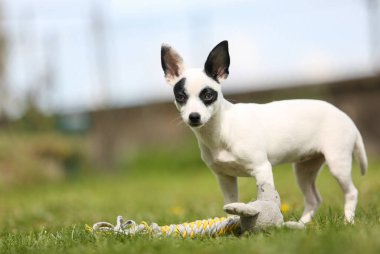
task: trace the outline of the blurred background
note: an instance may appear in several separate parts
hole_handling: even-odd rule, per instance
[[[210,50],[220,41],[229,40],[231,63],[229,80],[222,84],[227,99],[232,101],[265,103],[275,100],[297,98],[316,98],[331,102],[353,118],[363,135],[369,155],[378,156],[380,149],[380,0],[360,0],[304,1],[300,0],[278,1],[219,0],[201,1],[146,0],[142,1],[114,0],[1,0],[0,7],[0,190],[30,184],[63,181],[83,175],[146,169],[152,167],[170,168],[163,158],[180,160],[184,169],[188,164],[201,165],[195,138],[187,127],[181,122],[173,104],[172,88],[165,83],[160,63],[160,47],[163,42],[169,43],[180,52],[189,67],[202,67]]]

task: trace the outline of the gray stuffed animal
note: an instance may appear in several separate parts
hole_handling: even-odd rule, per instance
[[[291,228],[304,228],[304,224],[300,222],[296,222],[290,221],[284,223],[283,216],[280,209],[281,205],[280,198],[278,192],[269,184],[264,184],[257,186],[258,192],[257,200],[247,203],[231,203],[224,206],[224,211],[230,214],[236,215],[240,216],[241,224],[241,228],[242,232],[248,231],[253,232],[259,231],[266,228],[271,227],[279,227],[283,226]]]

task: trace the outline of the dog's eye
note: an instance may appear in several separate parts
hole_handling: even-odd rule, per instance
[[[203,95],[203,99],[207,101],[210,100],[212,100],[214,98],[214,94],[210,92],[208,92]]]
[[[203,102],[206,106],[208,106],[212,104],[217,100],[218,96],[218,92],[209,87],[205,87],[200,93],[199,97]]]
[[[178,102],[185,102],[186,100],[186,96],[182,94],[177,94],[176,97],[175,97]]]

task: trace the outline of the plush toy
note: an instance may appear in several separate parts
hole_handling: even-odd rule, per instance
[[[304,228],[304,224],[300,222],[296,222],[290,221],[284,223],[283,216],[280,209],[281,205],[280,198],[278,192],[269,184],[264,184],[257,186],[258,192],[257,200],[247,203],[231,203],[224,206],[224,211],[230,214],[236,215],[240,216],[240,220],[241,228],[242,232],[247,231],[255,232],[270,227],[279,227],[283,226],[291,228]]]
[[[304,224],[299,222],[288,222],[284,223],[283,217],[280,208],[280,199],[276,190],[269,184],[258,185],[258,195],[257,200],[247,203],[232,203],[224,206],[224,211],[233,216],[218,218],[208,219],[179,224],[173,224],[165,226],[158,226],[155,222],[149,225],[145,222],[138,224],[131,220],[124,221],[121,215],[117,217],[117,225],[115,226],[107,222],[99,222],[94,224],[91,230],[95,232],[102,231],[111,231],[127,235],[146,234],[150,234],[153,236],[168,236],[195,237],[205,235],[215,237],[229,234],[240,235],[245,232],[256,232],[271,227],[279,227],[283,226],[291,228],[304,228]]]
[[[241,226],[242,231],[257,231],[269,227],[278,227],[282,225],[284,221],[283,216],[280,209],[281,205],[279,196],[277,192],[271,185],[267,184],[257,186],[258,190],[257,200],[247,203],[231,203],[224,206],[224,210],[226,213],[240,216],[240,220]]]

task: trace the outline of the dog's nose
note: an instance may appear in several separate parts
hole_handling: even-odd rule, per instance
[[[200,121],[201,117],[199,113],[193,112],[191,114],[190,112],[189,119],[190,123],[192,124],[196,124],[200,123]]]

